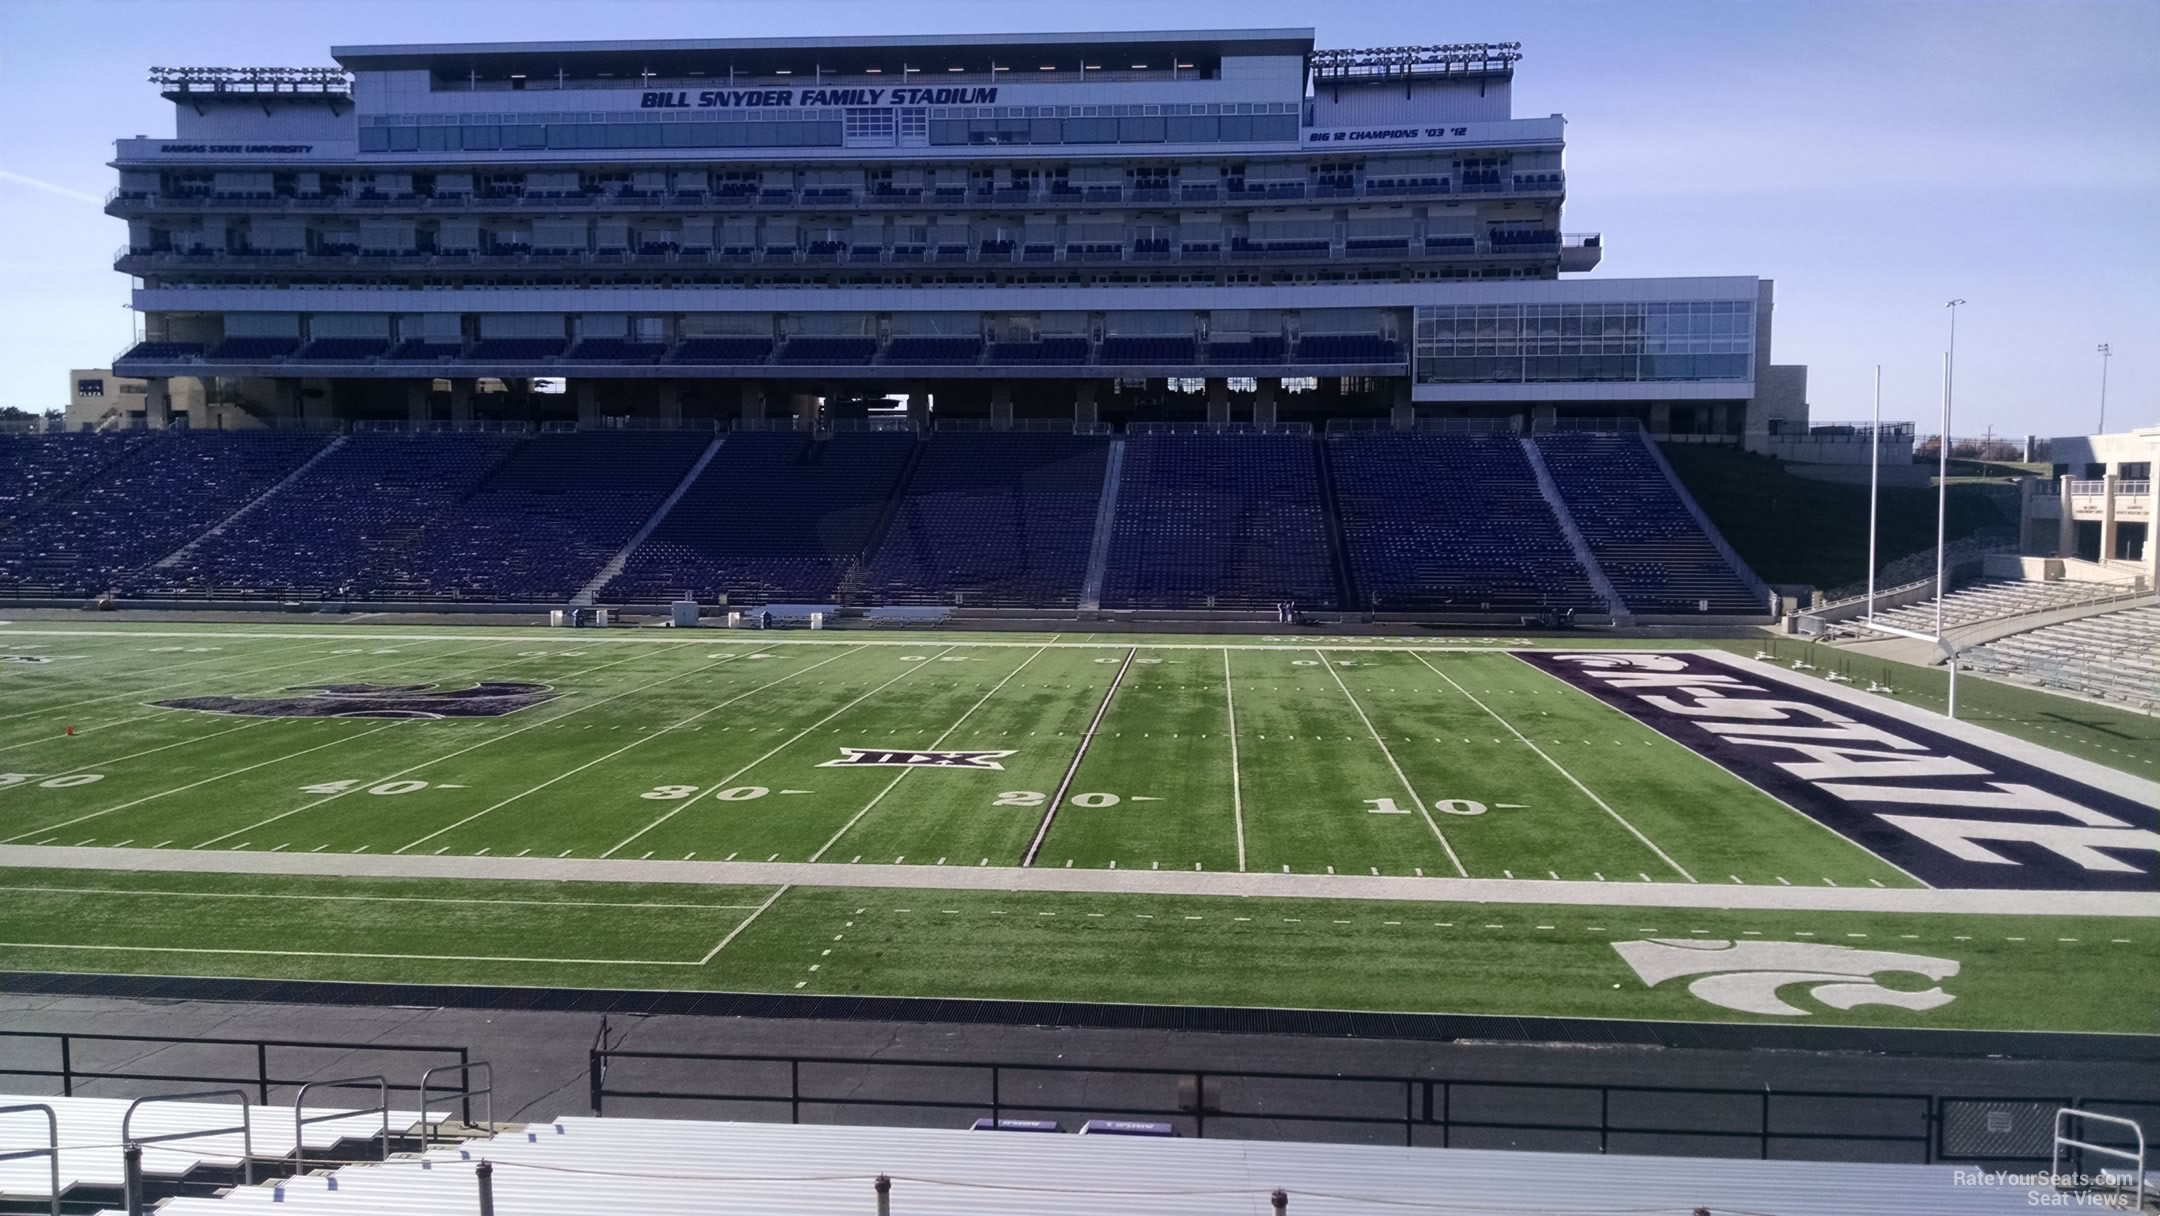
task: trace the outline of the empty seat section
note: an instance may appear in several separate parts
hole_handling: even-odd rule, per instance
[[[220,535],[208,537],[175,565],[141,571],[144,593],[260,598],[440,598],[410,574],[410,554],[422,530],[469,495],[521,441],[511,436],[452,434],[365,434],[352,436],[308,470],[234,520]]]
[[[983,347],[982,339],[975,337],[939,337],[918,336],[892,338],[881,361],[890,364],[937,365],[972,365],[980,359]]]
[[[565,340],[558,338],[481,338],[474,343],[469,354],[470,358],[476,360],[535,361],[552,358],[563,353]]]
[[[784,364],[816,364],[833,365],[868,364],[878,349],[876,339],[868,337],[803,336],[790,339],[781,347],[777,361]]]
[[[542,434],[523,443],[469,496],[429,524],[415,540],[404,574],[433,594],[472,602],[564,602],[581,590],[637,530],[692,467],[713,436],[688,432],[594,432]]]
[[[771,338],[743,336],[707,336],[684,338],[667,360],[676,363],[704,363],[733,365],[762,364],[770,357],[773,345]]]
[[[0,434],[0,525],[30,513],[41,503],[62,494],[126,456],[135,447],[153,437],[143,431],[63,434]]]
[[[1759,615],[1768,610],[1707,537],[1639,435],[1559,433],[1537,439],[1544,461],[1579,530],[1613,587],[1632,611],[1642,614],[1695,614],[1707,607],[1709,613]]]
[[[1102,589],[1103,607],[1129,608],[1261,607],[1288,600],[1317,609],[1337,607],[1314,445],[1309,434],[1136,434],[1126,441],[1108,561]]]
[[[1106,336],[1101,343],[1100,361],[1105,364],[1134,365],[1185,365],[1197,362],[1195,339],[1188,336]]]
[[[1063,434],[944,432],[930,438],[862,586],[870,602],[954,602],[990,606],[1077,606],[1086,571],[1109,446],[1106,437]]]
[[[208,350],[205,356],[209,360],[243,361],[280,359],[293,353],[301,345],[298,337],[229,337]]]
[[[120,360],[185,360],[200,357],[205,349],[202,343],[159,341],[146,341],[138,343],[120,356]]]
[[[1379,611],[1528,611],[1571,608],[1590,611],[1605,610],[1542,494],[1530,463],[1516,437],[1377,432],[1336,436],[1327,440],[1347,556],[1355,582],[1370,607]]]
[[[1089,341],[1084,337],[1046,337],[1036,341],[1009,341],[992,343],[989,353],[989,363],[1011,365],[1046,365],[1083,364],[1089,360]]]
[[[669,352],[666,344],[657,342],[647,343],[615,338],[590,338],[579,341],[567,354],[566,359],[578,361],[628,363],[655,363]]]
[[[1212,341],[1208,344],[1207,355],[1208,362],[1220,364],[1270,364],[1283,362],[1284,346],[1281,336],[1265,335],[1225,341]]]
[[[663,521],[631,555],[623,570],[601,593],[608,602],[658,602],[686,594],[709,602],[724,594],[734,603],[829,600],[865,545],[917,442],[912,435],[848,431],[823,442],[796,432],[742,432],[731,435]]]
[[[376,338],[316,338],[300,348],[293,357],[303,361],[362,361],[384,355],[388,349],[388,340]]]
[[[455,341],[436,342],[417,339],[407,339],[393,348],[387,357],[396,361],[432,361],[454,359],[462,354],[462,345]]]
[[[276,484],[330,442],[327,434],[297,432],[174,432],[151,433],[128,445],[123,456],[0,530],[0,586],[74,596],[95,595],[130,581],[129,572],[166,557]]]
[[[1403,362],[1403,355],[1398,344],[1378,335],[1306,335],[1298,340],[1294,361],[1305,363],[1351,363],[1362,364]]]

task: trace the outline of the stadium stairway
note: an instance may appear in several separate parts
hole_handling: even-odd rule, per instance
[[[659,504],[636,532],[571,600],[573,606],[590,606],[595,602],[600,590],[621,573],[630,556],[662,522],[688,489],[703,473],[727,438],[726,433],[716,436],[665,499]]]
[[[1577,525],[1534,441],[1525,436],[1520,442],[1529,466],[1561,532],[1596,593],[1604,599],[1617,623],[1631,616],[1631,610],[1605,573]]]
[[[366,1108],[246,1105],[244,1137],[240,1103],[195,1100],[143,1102],[130,1117],[131,1101],[125,1098],[0,1094],[0,1107],[32,1107],[6,1116],[6,1156],[0,1156],[0,1210],[46,1211],[55,1197],[64,1211],[88,1211],[121,1206],[125,1165],[120,1151],[122,1126],[143,1147],[142,1173],[146,1198],[205,1193],[242,1183],[250,1166],[258,1178],[279,1176],[294,1170],[296,1146],[303,1164],[327,1164],[375,1157],[419,1141],[423,1121],[448,1119],[448,1112]],[[57,1157],[36,1150],[49,1146],[48,1134],[58,1139]],[[46,1123],[38,1106],[51,1109],[54,1121]]]
[[[1100,611],[1103,585],[1113,538],[1119,486],[1125,454],[1126,442],[1122,436],[1112,439],[1105,469],[1103,487],[1090,549],[1089,562],[1081,596],[1080,609],[1087,614]]]
[[[1315,465],[1320,486],[1321,500],[1329,557],[1333,570],[1339,604],[1347,609],[1364,603],[1357,585],[1348,556],[1348,546],[1338,499],[1332,449],[1322,434],[1316,434],[1313,439],[1315,446]]]
[[[222,536],[227,529],[256,509],[260,504],[273,499],[296,482],[308,476],[315,466],[339,450],[347,440],[342,435],[335,438],[289,474],[198,536],[154,564],[152,568],[170,568],[186,560],[198,546],[211,538]]]

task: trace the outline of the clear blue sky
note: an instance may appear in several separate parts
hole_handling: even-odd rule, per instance
[[[1886,416],[1935,425],[1945,299],[1961,296],[1957,433],[2063,434],[2090,431],[2097,412],[2100,341],[2113,344],[2109,429],[2160,422],[2160,3],[1832,3],[1458,3],[1400,0],[1329,4],[1244,0],[907,0],[610,0],[0,0],[0,211],[9,240],[0,249],[0,403],[40,409],[62,403],[70,366],[104,366],[130,339],[125,278],[109,269],[125,225],[101,213],[113,137],[170,134],[173,115],[143,76],[148,65],[326,65],[332,43],[1010,31],[1314,25],[1322,47],[1506,39],[1524,44],[1515,113],[1569,117],[1567,230],[1605,233],[1603,277],[1749,273],[1777,279],[1776,358],[1811,365],[1810,398],[1818,420],[1866,418],[1872,365],[1884,365]]]

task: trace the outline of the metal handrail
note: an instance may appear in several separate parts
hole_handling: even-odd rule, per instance
[[[2134,1120],[2065,1106],[2056,1110],[2049,1172],[2057,1190],[2061,1189],[2062,1151],[2066,1146],[2078,1150],[2081,1175],[2084,1152],[2094,1152],[2133,1163],[2135,1183],[2135,1201],[2128,1210],[2141,1213],[2144,1209],[2147,1191],[2145,1170],[2146,1138],[2142,1126]],[[2065,1118],[2097,1121],[2131,1128],[2137,1148],[2134,1153],[2128,1150],[2070,1138],[2064,1134]]]
[[[255,1105],[270,1106],[270,1091],[304,1083],[302,1078],[283,1078],[273,1075],[269,1067],[270,1049],[390,1052],[454,1055],[462,1062],[468,1058],[469,1048],[440,1044],[397,1044],[374,1042],[318,1041],[224,1037],[175,1038],[171,1036],[0,1029],[0,1039],[39,1039],[57,1042],[60,1059],[58,1068],[0,1067],[0,1077],[15,1076],[57,1080],[62,1096],[73,1096],[78,1081],[139,1081],[252,1086],[256,1093]],[[76,1043],[105,1042],[254,1048],[256,1068],[253,1076],[196,1075],[90,1070],[74,1066]],[[393,1083],[392,1092],[407,1092],[416,1087]],[[470,1119],[469,1102],[463,1114]]]
[[[308,1125],[353,1117],[370,1109],[378,1109],[382,1117],[381,1132],[382,1160],[389,1160],[389,1085],[386,1077],[378,1074],[308,1082],[298,1088],[293,1103],[295,1135],[293,1159],[296,1170],[304,1163],[303,1128]],[[309,1090],[316,1088],[357,1087],[370,1081],[378,1087],[379,1107],[346,1112],[335,1112],[303,1118],[302,1105]],[[423,1094],[423,1120],[426,1114]]]
[[[1565,1132],[1598,1135],[1600,1152],[1608,1151],[1613,1134],[1680,1134],[1754,1141],[1762,1158],[1769,1159],[1772,1141],[1867,1141],[1917,1145],[1930,1162],[1937,1157],[1933,1127],[1939,1120],[1937,1099],[1927,1093],[1851,1092],[1549,1082],[1523,1082],[1338,1073],[1310,1073],[1130,1066],[1082,1066],[1001,1062],[654,1051],[610,1048],[597,1038],[589,1059],[589,1103],[594,1116],[603,1116],[605,1098],[785,1103],[792,1122],[800,1122],[802,1104],[983,1111],[996,1120],[1010,1110],[1109,1117],[1191,1116],[1197,1136],[1204,1138],[1208,1120],[1263,1118],[1300,1122],[1401,1127],[1405,1145],[1414,1144],[1418,1128],[1437,1128],[1446,1147],[1456,1130]],[[1287,1113],[1281,1110],[1210,1110],[1208,1098],[1216,1082],[1227,1080],[1318,1082],[1400,1087],[1402,1102],[1400,1114]],[[1074,1105],[1007,1098],[1005,1078],[1014,1073],[1077,1073],[1108,1076],[1154,1076],[1193,1080],[1195,1101],[1187,1108]],[[803,1065],[959,1069],[987,1072],[990,1089],[987,1101],[946,1098],[877,1098],[802,1092]],[[787,1064],[787,1091],[758,1093],[609,1089],[605,1083],[611,1062],[620,1059]],[[1609,1100],[1614,1093],[1675,1094],[1753,1098],[1759,1102],[1759,1117],[1752,1126],[1731,1128],[1675,1128],[1613,1124]],[[1918,1104],[1921,1129],[1899,1133],[1784,1130],[1773,1125],[1774,1100],[1896,1100]],[[1600,1105],[1598,1122],[1537,1122],[1462,1118],[1453,1114],[1456,1088],[1597,1093]]]
[[[248,1098],[245,1091],[237,1089],[221,1089],[146,1096],[133,1101],[124,1113],[121,1125],[121,1140],[124,1146],[136,1148],[144,1144],[228,1134],[237,1130],[242,1134],[242,1163],[244,1182],[251,1187],[254,1183],[252,1137]],[[237,1098],[241,1112],[240,1125],[161,1134],[137,1139],[130,1134],[131,1119],[138,1109],[146,1104],[226,1096]]]
[[[60,1216],[60,1197],[59,1135],[57,1115],[53,1107],[42,1103],[27,1103],[0,1107],[0,1116],[35,1111],[43,1112],[48,1123],[48,1142],[46,1148],[0,1151],[0,1161],[8,1161],[43,1155],[49,1158],[51,1180],[49,1200],[51,1216]]]
[[[433,1075],[439,1071],[460,1071],[462,1088],[454,1091],[445,1090],[443,1097],[463,1099],[463,1122],[471,1127],[470,1098],[486,1097],[486,1124],[493,1127],[492,1068],[488,1061],[462,1061],[458,1064],[437,1066],[423,1072],[419,1086],[423,1140],[423,1145],[431,1145],[440,1124],[429,1120],[429,1099]],[[472,1089],[470,1075],[472,1069],[482,1070],[487,1084],[481,1089]]]

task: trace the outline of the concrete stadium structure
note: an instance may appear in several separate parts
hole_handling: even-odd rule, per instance
[[[1512,113],[1515,43],[1316,50],[1312,29],[338,47],[335,69],[154,69],[177,114],[173,136],[118,140],[111,212],[129,225],[116,267],[133,278],[142,334],[113,370],[146,381],[140,424],[167,422],[176,378],[215,385],[207,396],[275,424],[791,425],[816,431],[876,412],[1011,425],[1298,421],[1510,430],[1574,418],[1638,419],[1651,434],[1713,435],[1760,450],[1806,426],[1805,368],[1771,364],[1772,284],[1753,277],[1585,280],[1603,252],[1599,235],[1563,235],[1565,118]]]

